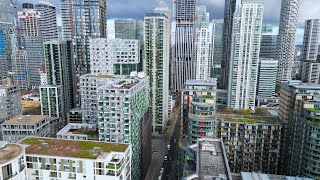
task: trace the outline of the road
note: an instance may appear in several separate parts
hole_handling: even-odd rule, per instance
[[[152,159],[150,167],[146,176],[145,180],[158,180],[159,175],[162,167],[164,168],[164,171],[161,179],[166,180],[164,179],[169,179],[169,177],[172,177],[175,179],[174,175],[175,173],[174,169],[172,168],[172,164],[176,164],[175,160],[176,158],[176,147],[174,141],[175,138],[177,143],[178,141],[179,130],[176,128],[180,126],[179,125],[178,123],[180,114],[179,103],[177,103],[172,112],[168,122],[169,126],[168,125],[164,134],[154,134],[152,137]],[[165,161],[164,163],[164,155],[169,154],[173,161]],[[167,145],[170,145],[171,150],[168,153],[167,149]],[[170,180],[174,180],[171,178],[170,179]]]

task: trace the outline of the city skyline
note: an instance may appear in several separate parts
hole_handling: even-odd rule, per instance
[[[142,0],[137,1],[121,0],[111,0],[107,1],[107,9],[108,33],[110,37],[114,37],[114,19],[132,19],[143,20],[144,16],[147,12],[152,12],[155,7],[162,1],[160,0]],[[314,7],[318,0],[305,0],[300,3],[300,10],[299,14],[298,21],[296,44],[298,45],[302,45],[304,32],[304,24],[305,20],[310,19],[315,19],[319,18],[318,12],[320,11],[320,7]],[[275,32],[277,32],[280,18],[280,8],[281,2],[278,0],[269,0],[264,2],[264,13],[263,24],[272,24]],[[202,0],[198,0],[198,4],[201,5],[207,6],[207,10],[210,14],[210,21],[213,19],[223,19],[224,5],[224,0],[214,0],[208,1]],[[47,2],[56,6],[57,8],[57,19],[58,25],[61,25],[60,0],[36,0],[31,3]],[[167,4],[169,9],[173,9],[171,0],[162,0]],[[18,8],[20,8],[22,3],[29,2],[25,0],[18,2]],[[147,7],[146,4],[150,4]],[[124,10],[119,10],[119,8],[122,9]],[[148,3],[145,2],[148,1]]]

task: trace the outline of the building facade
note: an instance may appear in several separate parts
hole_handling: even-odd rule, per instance
[[[33,4],[24,3],[23,6],[22,10],[18,12],[18,17],[19,29],[19,35],[20,37],[31,36],[39,36],[40,34],[40,13],[34,10],[33,8]]]
[[[138,25],[136,20],[126,19],[122,20],[115,20],[115,38],[120,39],[141,39],[137,36],[139,36],[139,30]]]
[[[258,97],[262,97],[269,98],[275,96],[276,80],[277,76],[278,62],[277,60],[270,59],[260,58],[258,74],[257,94]]]
[[[165,14],[161,13],[147,13],[144,19],[144,24],[145,28],[144,35],[145,42],[144,43],[145,56],[144,68],[146,73],[150,79],[150,83],[149,87],[150,91],[150,106],[152,122],[152,132],[163,133],[167,123],[168,117],[168,109],[169,83],[170,44],[170,24],[171,22]]]
[[[303,45],[302,52],[301,57],[302,55],[302,60],[308,60],[313,61],[317,60],[318,52],[319,47],[318,47],[320,40],[320,19],[311,19],[305,21],[304,34]]]
[[[319,60],[315,61],[304,60],[299,64],[301,64],[300,69],[300,77],[302,82],[307,83],[319,83],[320,81],[320,64]]]
[[[174,39],[175,43],[171,67],[171,80],[172,78],[171,87],[172,91],[177,92],[181,91],[184,87],[186,81],[192,79],[193,75],[193,67],[195,60],[195,51],[196,29],[196,10],[197,0],[174,0],[175,11],[174,15],[175,27],[175,35]]]
[[[75,88],[77,93],[76,98],[76,106],[80,106],[81,101],[80,98],[80,76],[90,73],[90,59],[89,38],[103,38],[107,37],[107,33],[106,6],[106,0],[83,1],[71,0],[67,1],[65,0],[61,0],[62,21],[63,29],[64,27],[65,38],[72,38],[73,40],[74,51],[73,58],[74,56],[75,71],[76,77],[74,78],[77,84]]]
[[[21,114],[22,112],[21,97],[19,89],[17,85],[9,84],[3,83],[5,84],[0,85],[0,121],[1,123],[4,121],[14,117]]]
[[[221,72],[221,66],[223,59],[223,36],[224,20],[222,19],[218,19],[213,21],[213,31],[212,35],[213,47],[213,55],[212,60],[213,66],[212,68],[211,77],[219,79],[218,80],[218,84],[222,83],[221,82],[220,78]]]
[[[56,16],[57,18],[56,8],[55,6],[48,3],[39,3],[34,5],[35,9],[35,10],[40,13],[39,26],[40,24],[40,35],[42,38],[44,42],[49,40],[56,39],[58,38],[58,34],[57,27],[58,29],[57,23]]]
[[[263,32],[261,36],[260,53],[260,58],[268,58],[275,59],[276,51],[277,39],[278,35],[274,33],[270,32],[266,32],[266,33]]]
[[[62,86],[52,85],[45,85],[39,87],[40,96],[41,108],[41,114],[43,115],[47,115],[51,117],[60,117],[66,119],[65,114],[63,94],[63,90]]]
[[[14,82],[19,86],[19,90],[20,89],[28,90],[30,88],[30,84],[28,68],[28,61],[27,52],[23,50],[14,50],[11,58],[12,64],[12,71],[14,74]]]
[[[283,80],[291,80],[291,73],[295,56],[295,49],[296,33],[296,29],[298,17],[299,6],[300,0],[282,0],[281,6],[280,21],[276,52],[276,57],[275,57],[279,62],[277,80],[279,82]]]
[[[232,47],[229,73],[228,98],[228,108],[233,109],[255,109],[255,103],[256,95],[257,81],[259,58],[263,12],[264,8],[263,5],[263,1],[256,0],[254,1],[243,1],[241,5],[237,6],[233,22]],[[250,27],[255,27],[254,29]]]

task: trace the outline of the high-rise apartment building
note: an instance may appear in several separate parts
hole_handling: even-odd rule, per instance
[[[0,123],[2,123],[4,121],[14,117],[21,114],[22,112],[21,97],[19,89],[17,85],[13,85],[12,82],[3,82],[1,86],[0,84]],[[11,80],[7,79],[10,81],[13,81]]]
[[[15,42],[12,42],[14,33],[13,29],[14,27],[13,22],[2,22],[0,19],[0,82],[7,77],[8,77],[8,72],[11,68],[11,62],[12,48],[12,44]],[[1,4],[0,6],[1,8]]]
[[[257,94],[258,97],[261,98],[269,98],[275,95],[276,82],[278,65],[278,61],[273,59],[268,59],[260,58],[258,74]]]
[[[240,4],[240,0],[226,0],[225,3],[224,16],[223,41],[223,60],[221,65],[222,69],[221,76],[221,88],[224,89],[228,89],[229,74],[230,66],[229,68],[231,57],[232,38],[233,26],[234,15],[236,8],[236,6]]]
[[[262,33],[273,33],[273,26],[270,24],[266,24],[262,26]]]
[[[136,78],[135,76],[123,78],[117,77],[106,79],[105,78],[106,84],[97,88],[97,94],[96,98],[98,102],[97,106],[99,133],[99,141],[130,143],[132,144],[132,164],[131,168],[132,174],[132,179],[140,179],[141,173],[141,159],[143,147],[141,145],[142,138],[141,131],[144,125],[142,123],[144,119],[149,117],[149,94],[148,77],[144,77],[144,73],[139,73]]]
[[[183,89],[186,81],[192,79],[193,75],[193,67],[195,60],[195,51],[196,29],[196,10],[197,0],[174,0],[175,11],[174,15],[175,27],[175,35],[174,39],[175,43],[172,60],[171,68],[172,78],[171,76],[172,81],[171,86],[172,91],[178,92]]]
[[[209,13],[206,12],[206,7],[204,6],[201,6],[197,7],[196,12],[198,18],[197,22],[195,47],[196,47],[195,51],[196,55],[194,63],[194,67],[193,73],[194,79],[200,80],[204,80],[210,78],[211,74],[212,62],[212,33],[209,29]]]
[[[320,60],[312,61],[306,60],[304,60],[300,62],[300,72],[299,76],[300,76],[302,82],[307,83],[320,83]]]
[[[20,38],[21,37],[30,36],[40,36],[40,13],[33,9],[33,4],[25,3],[23,4],[23,8],[22,10],[18,12],[19,33]]]
[[[27,53],[28,61],[28,71],[30,86],[35,87],[33,86],[38,86],[41,84],[40,80],[39,71],[44,63],[45,63],[44,59],[43,40],[41,36],[26,36],[22,38],[22,43],[24,47],[24,49]]]
[[[181,93],[181,117],[180,115],[182,125],[181,129],[183,134],[187,135],[189,131],[189,127],[197,129],[197,131],[190,130],[190,137],[194,133],[194,137],[198,136],[199,137],[204,136],[207,134],[214,137],[216,132],[213,127],[217,128],[215,119],[211,116],[215,114],[216,94],[217,84],[216,79],[208,79],[206,80],[190,80],[186,81],[185,87]],[[203,105],[205,106],[204,111],[204,115],[199,111]],[[200,132],[202,126],[210,132],[206,133],[205,134],[204,129]],[[189,119],[189,114],[192,116],[190,120],[193,124],[188,125]],[[205,118],[201,119],[201,115]],[[207,113],[207,118],[204,117]],[[195,142],[194,138],[192,142]],[[211,128],[204,127],[206,126]]]
[[[155,13],[147,13],[144,19],[144,44],[145,56],[144,68],[147,75],[149,76],[150,80],[149,89],[150,87],[150,107],[152,122],[152,132],[163,133],[167,123],[168,118],[168,114],[169,82],[169,73],[170,51],[170,32],[171,22],[168,18],[166,14],[153,12]]]
[[[69,110],[75,106],[74,88],[74,79],[73,77],[74,73],[72,51],[72,42],[69,40],[59,40],[51,40],[44,43],[44,49],[45,69],[47,80],[48,85],[58,86],[62,86],[63,104],[65,113],[69,112]],[[66,114],[63,116],[66,117]]]
[[[283,123],[276,117],[268,115],[250,115],[230,114],[227,113],[223,114],[219,114],[218,119],[222,120],[221,127],[221,137],[224,143],[231,172],[238,172],[242,171],[247,172],[262,172],[270,174],[278,174],[279,170],[278,168],[280,160],[279,153],[281,142]]]
[[[220,81],[221,69],[222,71],[221,66],[223,59],[223,36],[224,20],[222,19],[218,19],[213,21],[213,31],[212,36],[213,48],[212,67],[211,77],[219,79],[218,80],[218,83],[220,87]]]
[[[12,71],[14,74],[14,83],[18,85],[20,89],[28,90],[30,88],[30,84],[28,68],[28,61],[27,52],[23,50],[14,50],[12,56],[11,60],[12,62]]]
[[[292,175],[296,176],[301,174],[303,168],[307,171],[309,171],[307,176],[311,175],[315,177],[320,177],[316,175],[317,168],[313,169],[313,173],[310,174],[310,166],[314,166],[314,156],[310,153],[309,149],[313,147],[317,144],[312,139],[316,138],[316,136],[313,136],[314,132],[318,128],[316,116],[318,112],[317,108],[319,108],[317,104],[319,100],[320,96],[320,84],[301,83],[303,82],[295,80],[297,81],[292,80],[282,84],[280,91],[279,114],[281,120],[286,123],[284,134],[284,137],[282,141],[280,169],[282,174]],[[304,144],[307,150],[304,153],[304,162],[309,162],[308,165],[301,166],[301,160]],[[307,139],[304,142],[302,138]],[[304,131],[306,133],[304,136]]]
[[[277,80],[279,82],[283,80],[291,80],[291,74],[294,60],[295,56],[295,51],[296,29],[298,17],[299,5],[300,0],[282,0],[281,7],[280,21],[278,37],[277,43],[276,54],[275,60],[276,58],[279,62]]]
[[[303,43],[303,47],[301,57],[302,55],[302,60],[308,60],[313,61],[317,60],[318,51],[319,47],[318,47],[320,40],[320,19],[311,19],[305,21],[304,36]]]
[[[76,92],[77,92],[76,99],[76,105],[80,107],[80,91],[79,86],[80,76],[90,73],[90,59],[89,38],[102,38],[107,36],[107,32],[106,7],[106,0],[92,0],[88,1],[66,0],[61,0],[61,4],[62,26],[63,24],[65,38],[73,38],[74,52],[75,75],[76,73],[75,81],[77,81]]]
[[[255,109],[256,90],[258,70],[259,56],[260,49],[261,33],[263,14],[264,7],[263,6],[263,0],[246,0],[237,6],[233,22],[232,45],[231,57],[229,74],[228,99],[228,108],[233,109]]]
[[[56,17],[57,18],[56,8],[55,6],[48,3],[39,3],[34,5],[34,7],[37,12],[39,12],[40,16],[39,22],[40,28],[40,35],[43,39],[44,42],[49,40],[56,39],[58,38],[57,23]]]

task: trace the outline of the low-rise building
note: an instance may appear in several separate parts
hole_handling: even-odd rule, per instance
[[[68,123],[80,123],[81,125],[82,121],[82,112],[81,108],[73,108],[75,109],[71,109],[67,115],[67,119]]]
[[[17,144],[8,144],[8,143],[4,141],[0,141],[0,179],[3,180],[26,180],[26,168],[25,155],[25,151],[23,147]]]
[[[1,124],[2,134],[3,140],[6,141],[11,142],[15,142],[19,141],[24,138],[30,136],[37,136],[41,137],[48,136],[50,131],[50,119],[48,116],[34,115],[20,115],[22,116],[17,116]]]
[[[21,99],[20,92],[18,86],[10,84],[11,83],[5,83],[1,85],[0,86],[0,123],[2,123],[4,121],[14,117],[21,114],[22,112],[22,107],[20,99]]]
[[[69,123],[62,129],[57,133],[57,138],[62,139],[66,139],[85,140],[99,140],[97,125],[93,124],[85,124],[73,123]]]
[[[28,179],[71,179],[82,180],[87,179],[104,180],[108,179],[117,180],[127,180],[131,179],[131,145],[129,144],[110,143],[104,142],[88,141],[68,140],[45,138],[28,137],[18,143],[25,147],[25,151],[27,174]]]

